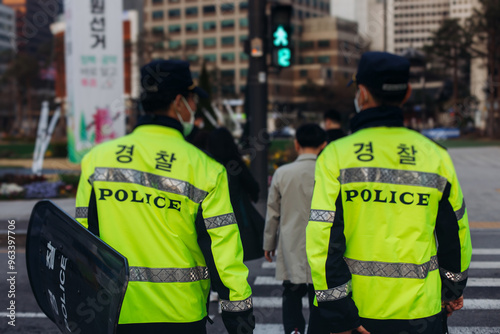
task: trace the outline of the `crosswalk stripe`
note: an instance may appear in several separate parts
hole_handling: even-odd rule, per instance
[[[467,285],[469,287],[500,287],[500,279],[496,278],[481,278],[469,277]],[[277,286],[282,285],[282,281],[277,280],[271,276],[257,276],[254,282],[254,285],[261,285]],[[479,268],[474,268],[477,269]]]
[[[500,300],[492,299],[470,299],[466,298],[464,302],[464,310],[500,310]],[[253,298],[254,308],[282,308],[282,297],[262,297],[254,296]],[[308,308],[308,300],[305,296],[302,300],[303,308]]]
[[[270,276],[257,276],[254,282],[254,285],[282,285],[283,282],[275,279],[274,277]]]
[[[463,309],[466,310],[500,310],[500,300],[490,299],[470,299],[464,298],[464,305]]]
[[[500,261],[473,261],[472,263],[471,261],[470,269],[500,269]]]
[[[282,297],[258,297],[254,296],[252,297],[253,301],[254,308],[281,308],[282,306]],[[308,300],[305,296],[302,300],[303,308],[305,309],[309,309]]]
[[[467,282],[467,287],[500,287],[500,279],[494,278],[479,278],[469,277],[468,281]]]
[[[472,254],[475,255],[500,255],[500,248],[490,248],[474,249],[473,247]]]
[[[276,267],[276,262],[268,262],[266,261],[262,263],[262,269],[275,269]]]
[[[449,332],[455,334],[500,334],[500,327],[461,327],[449,326]],[[279,324],[257,324],[253,334],[282,334],[284,331],[283,325]]]

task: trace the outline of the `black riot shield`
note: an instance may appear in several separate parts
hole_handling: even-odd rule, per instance
[[[28,229],[26,252],[26,260],[30,284],[38,304],[42,310],[59,328],[64,333],[81,333],[86,334],[115,333],[120,311],[128,281],[128,266],[127,259],[86,229],[70,216],[50,201],[44,200],[37,203],[32,212]]]

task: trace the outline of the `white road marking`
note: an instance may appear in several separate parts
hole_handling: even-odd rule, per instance
[[[500,269],[500,261],[473,261],[472,263],[471,261],[470,269]]]

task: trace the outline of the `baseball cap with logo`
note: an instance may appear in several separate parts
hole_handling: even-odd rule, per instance
[[[408,60],[400,56],[385,52],[367,52],[362,55],[359,63],[357,73],[348,84],[349,87],[353,82],[364,85],[372,92],[380,96],[385,96],[389,97],[406,93],[408,87],[410,64]]]

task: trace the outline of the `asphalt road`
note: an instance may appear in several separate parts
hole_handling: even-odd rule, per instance
[[[450,334],[500,334],[500,181],[500,148],[495,147],[488,148],[450,149],[466,200],[470,222],[489,223],[485,225],[478,224],[472,225],[480,228],[472,228],[472,239],[474,250],[468,287],[465,293],[465,307],[449,319]],[[5,248],[0,248],[0,333],[59,333],[58,329],[41,313],[31,292],[26,271],[24,248],[21,242],[16,249],[15,299],[16,311],[15,327],[8,324],[7,311],[9,300],[8,295],[11,287],[7,279],[9,275],[7,252]],[[281,319],[281,282],[274,280],[274,267],[263,260],[257,260],[247,263],[250,270],[249,282],[252,284],[257,324],[256,334],[282,334]],[[215,323],[208,326],[208,334],[225,333],[218,311],[216,302],[211,303],[210,313]],[[15,211],[14,206],[3,202],[0,214],[1,223],[0,230],[5,231],[7,227],[7,218],[3,219],[9,208]],[[27,215],[19,214],[18,219],[25,220]],[[307,307],[304,307],[304,315],[308,315]],[[71,201],[63,205],[70,207]],[[19,228],[25,229],[22,223]]]

